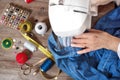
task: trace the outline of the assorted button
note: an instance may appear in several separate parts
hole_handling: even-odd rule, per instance
[[[26,21],[29,16],[31,12],[25,8],[18,6],[12,3],[8,4],[10,5],[7,5],[6,9],[4,10],[0,19],[0,23],[6,25],[8,27],[15,29],[17,29],[18,25],[22,22]]]

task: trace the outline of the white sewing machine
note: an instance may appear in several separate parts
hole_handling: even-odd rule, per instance
[[[89,14],[90,0],[49,0],[49,18],[52,28],[53,31],[57,36],[66,37],[77,35],[82,33],[87,29],[91,28],[91,15]]]
[[[71,40],[73,37],[73,36],[81,34],[86,31],[86,30],[91,28],[91,16],[97,16],[98,14],[98,10],[97,10],[99,5],[104,5],[109,3],[113,1],[115,1],[117,4],[118,5],[120,4],[120,0],[49,0],[49,18],[52,29],[53,30],[53,34],[54,38],[58,45],[60,49],[63,47],[71,46]]]
[[[104,5],[113,1],[116,1],[118,5],[120,2],[120,0],[49,0],[49,17],[50,23],[52,27],[53,32],[58,36],[63,37],[70,37],[83,33],[86,29],[90,29],[91,27],[91,16],[94,15],[94,14],[90,12],[94,12],[95,14],[95,16],[97,16],[97,9],[99,5]]]

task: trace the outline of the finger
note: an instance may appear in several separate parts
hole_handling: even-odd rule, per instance
[[[85,48],[86,46],[86,44],[71,44],[72,47],[76,47]]]
[[[94,29],[89,29],[88,31],[93,33],[97,33],[102,31]]]
[[[80,43],[84,44],[88,42],[88,39],[73,39],[72,38],[71,43],[82,44]]]
[[[84,34],[74,36],[75,40],[77,38],[81,38],[85,39],[89,37],[91,34],[92,33],[87,32],[89,33],[82,33]]]
[[[88,52],[93,51],[89,48],[86,48],[77,52],[79,54],[84,54]]]
[[[74,38],[85,38],[85,39],[90,37],[91,36],[97,35],[99,33],[103,31],[92,29],[91,29],[87,31],[89,31],[89,32],[78,35],[74,36]]]

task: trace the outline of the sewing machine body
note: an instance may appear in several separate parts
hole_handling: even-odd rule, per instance
[[[58,36],[65,37],[74,36],[82,33],[87,29],[91,28],[91,16],[89,14],[90,0],[49,0],[49,17],[53,32]]]

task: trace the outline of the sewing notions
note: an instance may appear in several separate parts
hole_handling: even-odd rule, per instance
[[[40,70],[43,72],[47,72],[54,64],[54,61],[48,58],[47,58],[44,63],[40,66]]]

